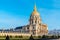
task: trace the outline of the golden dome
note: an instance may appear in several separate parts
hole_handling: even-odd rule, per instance
[[[36,4],[34,7],[34,12],[33,10],[32,15],[39,15],[39,14],[36,9]]]
[[[36,11],[34,11],[33,10],[32,15],[38,15],[40,14]]]

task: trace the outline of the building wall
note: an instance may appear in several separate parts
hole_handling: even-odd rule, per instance
[[[0,36],[8,36],[6,35],[13,36],[31,36],[31,34],[27,33],[15,33],[11,32],[13,33],[0,33]]]

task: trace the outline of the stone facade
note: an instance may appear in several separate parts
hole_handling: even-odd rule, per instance
[[[35,4],[34,9],[30,17],[29,21],[29,25],[28,25],[24,27],[23,26],[23,31],[26,32],[31,33],[29,34],[37,36],[42,35],[47,35],[48,33],[48,29],[46,24],[42,24],[42,21],[40,17],[40,15],[37,11],[36,6]]]

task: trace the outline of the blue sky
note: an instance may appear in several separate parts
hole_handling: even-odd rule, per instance
[[[32,12],[33,12],[34,5],[36,2],[37,9],[40,14],[42,20],[42,24],[43,23],[47,24],[49,30],[56,29],[60,29],[60,0],[0,0],[0,29],[3,29],[16,28],[14,27],[26,25],[29,23],[29,18]]]

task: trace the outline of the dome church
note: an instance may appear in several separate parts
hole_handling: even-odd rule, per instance
[[[16,27],[15,30],[1,30],[0,32],[0,36],[6,36],[4,35],[15,36],[22,36],[20,35],[24,36],[28,36],[32,35],[35,36],[48,35],[48,28],[46,24],[42,24],[42,22],[39,12],[38,12],[35,4],[33,11],[30,16],[29,23],[29,24],[24,26]]]

